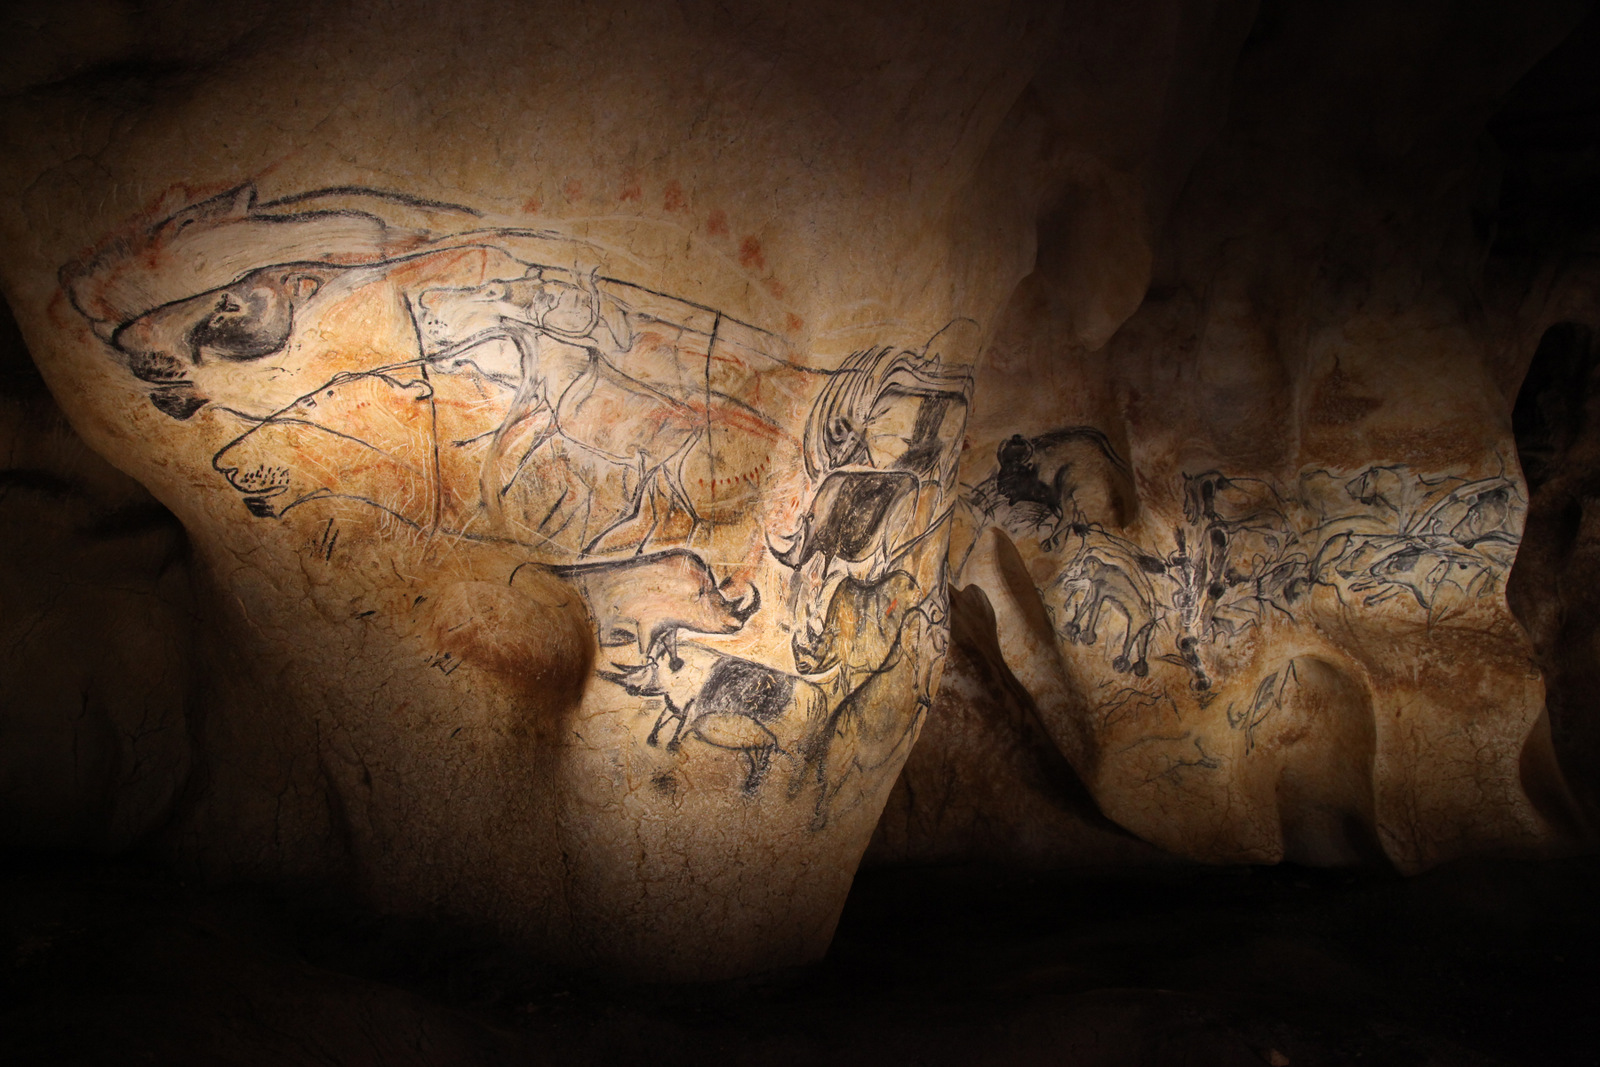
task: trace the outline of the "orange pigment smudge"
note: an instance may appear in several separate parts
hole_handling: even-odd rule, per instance
[[[521,209],[524,214],[537,214],[540,210],[542,206],[541,202],[536,198],[531,196],[524,200]]]
[[[720,209],[715,209],[708,215],[706,224],[708,233],[715,236],[722,236],[728,234],[728,225],[725,213]]]
[[[785,320],[785,330],[791,333],[798,332],[803,326],[803,320],[798,316],[792,313],[787,313]]]
[[[53,293],[46,305],[46,315],[50,322],[58,328],[64,328],[70,323],[76,324],[80,321],[77,317],[71,314],[71,307],[64,291],[57,289]]]
[[[665,210],[675,212],[687,210],[687,200],[679,183],[675,181],[669,181],[665,187],[663,205]]]
[[[765,261],[759,242],[753,236],[745,236],[741,242],[738,254],[738,262],[747,269],[764,269]]]
[[[583,188],[580,182],[575,179],[569,179],[564,186],[564,195],[568,201],[575,201],[583,198]]]

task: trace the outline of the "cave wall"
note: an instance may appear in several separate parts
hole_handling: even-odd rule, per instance
[[[406,7],[383,19],[309,9],[91,6],[74,31],[46,17],[20,20],[4,112],[3,285],[21,331],[7,342],[7,563],[6,845],[114,850],[149,846],[204,876],[334,884],[384,909],[462,916],[589,967],[687,975],[730,973],[819,953],[864,848],[867,862],[1387,864],[1412,873],[1458,857],[1582,848],[1595,810],[1600,746],[1588,704],[1588,383],[1594,364],[1593,91],[1581,77],[1597,33],[1590,6],[1155,3],[641,11]]]

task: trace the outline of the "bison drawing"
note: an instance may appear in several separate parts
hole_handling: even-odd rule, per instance
[[[1003,506],[1008,509],[1009,522],[1022,524],[1044,534],[1040,546],[1049,552],[1058,549],[1069,527],[1091,521],[1108,521],[1119,527],[1129,522],[1137,505],[1130,469],[1101,430],[1079,425],[1028,438],[1016,433],[997,447],[998,470],[974,490],[973,501],[986,516],[994,517]]]

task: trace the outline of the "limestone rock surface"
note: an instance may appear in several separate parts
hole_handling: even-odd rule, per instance
[[[1412,873],[1467,854],[1544,854],[1585,844],[1600,773],[1588,678],[1587,390],[1596,321],[1593,233],[1528,214],[1515,181],[1557,180],[1532,130],[1594,34],[1583,4],[1506,7],[1196,3],[393,5],[383,16],[289,1],[222,12],[184,3],[20,19],[0,112],[0,282],[20,330],[6,357],[7,698],[0,793],[7,845],[155,850],[202,876],[332,886],[382,910],[478,923],[567,965],[657,977],[710,978],[806,961],[823,953],[859,862],[1387,864]]]

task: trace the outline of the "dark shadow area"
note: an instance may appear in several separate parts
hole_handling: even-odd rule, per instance
[[[1564,459],[1586,430],[1585,406],[1590,387],[1590,379],[1598,357],[1593,330],[1580,324],[1570,322],[1553,325],[1542,337],[1513,408],[1513,427],[1519,459],[1531,493],[1537,494],[1563,467]]]
[[[1503,166],[1491,230],[1493,255],[1513,262],[1546,263],[1575,255],[1594,254],[1600,229],[1600,79],[1594,72],[1600,48],[1600,7],[1596,7],[1560,44],[1521,79],[1486,127],[1502,156]]]
[[[29,353],[11,308],[6,301],[0,299],[0,397],[23,400],[40,398],[46,394],[45,384]]]
[[[1596,343],[1596,321],[1580,307],[1563,310],[1582,319],[1552,323],[1539,340],[1514,402],[1512,421],[1519,462],[1527,481],[1528,507],[1523,536],[1507,586],[1508,603],[1531,636],[1545,684],[1552,746],[1591,842],[1600,810],[1600,717],[1594,695],[1600,678],[1593,642],[1599,624],[1600,534],[1594,502],[1600,492],[1600,350]],[[1499,191],[1490,229],[1491,264],[1529,294],[1600,255],[1600,79],[1595,76],[1595,55],[1600,49],[1600,6],[1591,6],[1586,17],[1512,89],[1486,127],[1500,157]]]
[[[1594,696],[1600,683],[1600,665],[1592,652],[1600,618],[1600,539],[1594,502],[1600,494],[1600,360],[1592,327],[1565,321],[1549,328],[1539,343],[1514,405],[1513,424],[1519,460],[1527,480],[1529,505],[1523,537],[1507,588],[1508,602],[1532,638],[1544,677],[1553,745],[1565,777],[1590,822],[1600,810],[1600,724]]]
[[[139,863],[33,855],[13,858],[0,878],[3,950],[0,1056],[7,1063],[320,1064],[719,1063],[1407,1064],[1589,1064],[1600,1049],[1600,859],[1454,865],[1413,879],[1304,869],[1171,868],[1128,875],[1087,871],[1032,874],[937,867],[868,873],[858,878],[829,958],[812,969],[695,987],[612,987],[549,972],[466,931],[359,914],[259,890],[204,891]]]

